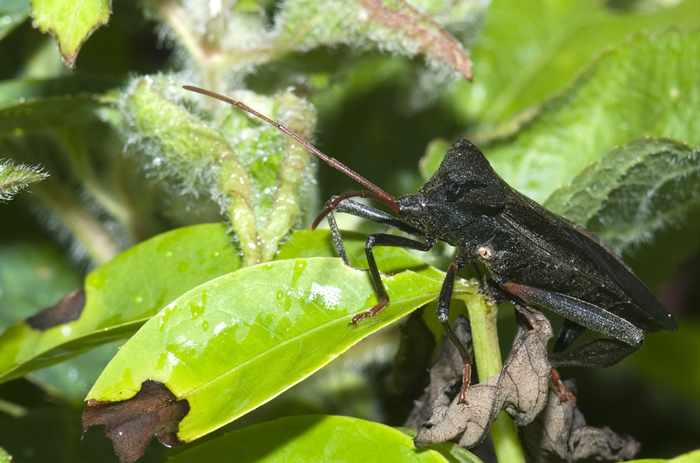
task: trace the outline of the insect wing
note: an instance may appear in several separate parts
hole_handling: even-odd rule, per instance
[[[576,224],[553,213],[516,191],[511,189],[508,208],[501,213],[501,221],[520,239],[528,241],[528,246],[534,246],[556,263],[557,273],[574,276],[582,285],[592,285],[586,288],[604,288],[616,294],[619,301],[615,302],[613,307],[600,307],[601,310],[614,311],[645,331],[655,331],[660,329],[675,330],[677,326],[671,315],[667,311],[618,256],[602,244],[599,238]],[[517,282],[519,276],[526,276],[527,269],[511,276],[513,281]],[[574,296],[577,288],[555,288],[561,292],[571,292]],[[585,302],[600,306],[600,302],[590,299]]]

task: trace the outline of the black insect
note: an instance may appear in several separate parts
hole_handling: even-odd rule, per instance
[[[347,174],[370,190],[348,193],[332,198],[314,224],[328,216],[336,247],[347,263],[340,233],[332,217],[332,211],[347,213],[392,227],[417,237],[423,237],[425,241],[389,234],[372,234],[366,238],[365,249],[369,268],[378,296],[378,304],[369,311],[355,316],[352,323],[375,315],[385,308],[389,300],[373,255],[374,246],[393,246],[428,251],[441,239],[457,248],[457,255],[449,268],[439,296],[437,314],[448,335],[459,348],[465,361],[465,383],[468,383],[468,355],[448,324],[448,315],[456,272],[469,264],[482,263],[489,272],[488,286],[495,298],[522,305],[529,304],[551,310],[566,319],[554,346],[553,365],[610,366],[641,347],[645,332],[678,329],[674,319],[626,265],[594,235],[578,225],[551,212],[513,189],[496,174],[480,150],[464,138],[451,145],[438,169],[417,193],[395,198],[336,160],[325,155],[295,133],[237,101],[196,87],[184,86],[185,89],[204,94],[239,107],[268,122],[299,142],[331,166]],[[597,339],[575,349],[564,351],[586,328],[607,335],[611,339]],[[353,197],[369,197],[384,203],[397,213],[398,217],[349,199]]]

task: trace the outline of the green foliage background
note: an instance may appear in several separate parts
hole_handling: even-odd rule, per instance
[[[291,456],[332,461],[479,461],[477,457],[448,444],[417,454],[408,435],[378,423],[399,426],[411,402],[388,398],[382,386],[399,338],[394,320],[434,300],[448,261],[439,251],[427,258],[433,269],[400,249],[379,252],[380,268],[386,272],[410,269],[385,280],[393,302],[382,314],[355,329],[346,326],[348,317],[373,305],[373,290],[366,274],[344,267],[334,256],[327,232],[305,230],[327,196],[358,187],[343,175],[311,160],[308,154],[277,131],[228,106],[183,91],[188,83],[231,95],[315,141],[316,145],[394,195],[415,191],[437,166],[450,141],[465,135],[481,147],[499,174],[518,190],[595,232],[623,257],[676,315],[680,331],[648,335],[644,349],[610,370],[563,370],[577,380],[579,405],[591,424],[634,435],[643,444],[641,457],[669,459],[697,449],[700,438],[700,340],[697,253],[700,241],[700,5],[695,1],[490,1],[250,0],[211,2],[163,0],[132,2],[85,1],[77,15],[60,0],[2,0],[0,14],[0,383],[0,461],[116,461],[110,442],[94,429],[82,436],[80,415],[85,399],[122,400],[134,395],[144,379],[158,378],[195,410],[181,424],[181,441],[196,441],[174,452],[152,442],[142,461],[214,461],[235,455],[237,461],[288,461]],[[42,331],[22,321],[80,286],[84,286],[88,301],[79,319]],[[523,458],[513,433],[493,430],[497,456]],[[465,279],[456,290],[474,318],[483,302]],[[509,309],[499,313],[501,350],[507,352],[514,327]],[[348,234],[348,253],[362,267],[362,235]],[[342,229],[365,231],[372,226],[339,216]],[[248,389],[230,398],[227,393],[248,380]]]

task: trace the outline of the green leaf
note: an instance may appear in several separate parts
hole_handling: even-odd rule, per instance
[[[72,67],[80,49],[89,36],[100,26],[107,23],[111,11],[109,0],[82,0],[78,1],[54,0],[32,0],[32,8],[33,26],[45,33],[51,33],[56,39],[64,62],[68,67]]]
[[[668,460],[668,463],[695,463],[700,460],[700,450],[697,450],[681,455],[670,460]]]
[[[375,291],[367,272],[350,268],[336,258],[311,258],[280,261],[249,267],[206,283],[180,297],[147,323],[124,346],[104,371],[86,399],[101,402],[124,401],[134,396],[148,379],[162,383],[179,399],[189,402],[189,412],[179,424],[178,439],[187,442],[213,431],[270,400],[322,367],[363,338],[437,297],[442,281],[424,277],[409,271],[396,274],[384,280],[391,302],[382,313],[353,327],[348,325],[351,317],[376,305]]]
[[[14,135],[15,136],[22,135],[27,131],[34,131],[64,127],[74,127],[86,125],[91,121],[95,120],[94,110],[103,104],[92,95],[58,96],[36,99],[22,100],[0,106],[0,136]]]
[[[659,279],[673,273],[682,259],[700,247],[700,197],[697,193],[697,186],[700,182],[700,152],[680,143],[669,140],[642,139],[613,150],[605,155],[601,161],[588,167],[567,186],[559,189],[544,203],[546,207],[582,225],[598,236],[620,255],[628,254],[642,243],[654,241],[654,247],[661,250],[651,255],[644,252],[646,260],[654,263],[645,276],[647,283],[659,284]]]
[[[679,331],[671,333],[659,333],[654,335],[653,342],[646,343],[643,348],[630,359],[643,375],[655,381],[664,384],[667,388],[681,393],[696,404],[700,406],[700,352],[698,348],[698,341],[700,334],[700,324],[696,321],[681,319],[679,323]],[[683,381],[677,381],[679,371],[683,371]]]
[[[491,3],[481,35],[472,50],[476,78],[474,84],[458,83],[443,97],[447,101],[460,103],[452,106],[467,120],[485,124],[499,122],[541,102],[544,98],[564,89],[566,85],[592,57],[608,47],[619,44],[628,36],[644,30],[659,31],[670,26],[682,25],[692,28],[696,26],[700,10],[700,4],[694,1],[685,1],[671,7],[657,7],[653,14],[648,11],[619,11],[609,8],[610,2],[591,3],[585,0],[556,1],[542,0],[519,2],[496,0]],[[628,82],[624,77],[617,77],[619,83]],[[646,75],[641,71],[639,79]]]
[[[60,362],[95,346],[126,337],[134,332],[148,319],[180,295],[198,285],[238,268],[240,260],[222,224],[208,224],[178,229],[158,236],[136,246],[89,274],[84,282],[85,304],[77,314],[77,319],[41,330],[34,328],[26,321],[13,326],[0,336],[0,382],[20,377],[36,369]]]
[[[113,77],[74,75],[48,79],[16,79],[0,82],[0,109],[9,104],[20,103],[26,103],[43,99],[61,97],[68,95],[85,95],[95,100],[97,94],[102,94],[122,84],[122,79]],[[63,122],[57,118],[52,124],[59,124]]]
[[[168,459],[168,463],[184,463],[196,461],[204,461],[214,463],[231,461],[231,455],[235,454],[237,462],[245,463],[264,462],[269,463],[297,461],[365,463],[393,461],[400,462],[452,462],[459,461],[480,462],[475,457],[470,460],[457,460],[445,458],[433,447],[417,450],[411,437],[396,429],[377,423],[350,417],[315,415],[284,418],[248,427],[196,446]]]
[[[30,6],[27,0],[4,0],[0,6],[0,40],[6,36],[11,32],[29,16]]]
[[[52,396],[69,403],[77,409],[82,408],[84,398],[104,368],[117,352],[120,342],[115,342],[102,345],[81,354],[45,368],[31,372],[25,378]]]
[[[645,136],[673,138],[693,145],[700,145],[700,133],[695,122],[700,116],[700,89],[694,76],[700,75],[700,32],[687,33],[671,31],[658,35],[640,35],[618,47],[605,53],[561,95],[546,104],[539,115],[512,136],[482,146],[494,168],[511,186],[540,203],[561,185],[566,185],[590,163],[600,160],[604,153],[633,139]]]
[[[9,162],[0,160],[0,202],[7,201],[13,197],[16,193],[22,189],[26,188],[32,183],[38,182],[48,177],[48,174],[44,172],[39,168],[25,165],[16,165]]]
[[[0,463],[11,463],[12,459],[12,456],[8,453],[1,447],[0,448]]]

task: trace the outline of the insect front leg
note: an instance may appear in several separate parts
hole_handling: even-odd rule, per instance
[[[431,238],[426,238],[425,242],[417,241],[413,239],[400,236],[385,234],[372,234],[367,237],[365,244],[365,252],[367,259],[368,265],[378,298],[378,304],[368,311],[358,314],[351,321],[352,326],[361,320],[374,316],[383,310],[389,302],[389,298],[383,283],[374,257],[373,250],[374,246],[386,246],[407,248],[422,251],[429,251],[437,241]]]
[[[343,260],[346,265],[351,266],[345,250],[340,231],[335,220],[333,212],[338,212],[345,213],[397,229],[413,235],[421,235],[419,230],[378,209],[372,207],[349,199],[345,199],[338,203],[338,196],[334,196],[329,199],[324,210],[314,223],[314,229],[320,218],[327,218],[334,246],[339,257]]]

